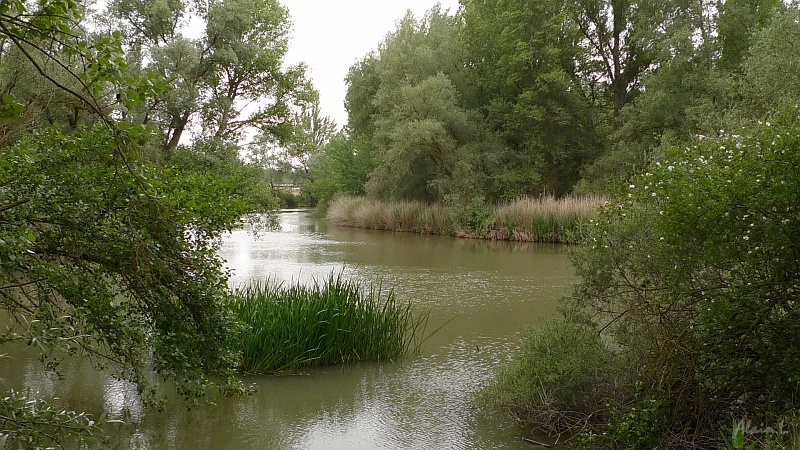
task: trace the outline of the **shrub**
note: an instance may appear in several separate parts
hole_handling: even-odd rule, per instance
[[[608,403],[614,401],[619,404],[626,404],[629,397],[629,373],[625,360],[611,350],[594,329],[576,321],[560,318],[540,328],[529,330],[521,352],[510,365],[499,370],[494,381],[481,392],[479,402],[506,410],[522,422],[533,423],[551,432],[557,433],[568,432],[573,434],[597,422],[603,423],[603,416],[607,419]],[[601,417],[593,418],[599,411]]]
[[[477,197],[471,200],[465,205],[455,206],[454,211],[456,221],[465,234],[472,236],[483,237],[488,230],[489,224],[492,223],[494,214],[493,210],[487,206],[482,198]]]
[[[800,390],[800,312],[797,307],[800,293],[800,154],[800,108],[795,107],[775,115],[771,121],[712,138],[700,138],[687,148],[672,148],[644,174],[633,178],[580,232],[584,245],[573,250],[573,261],[581,281],[565,304],[566,317],[532,334],[516,361],[501,371],[485,395],[526,422],[536,423],[554,431],[583,429],[579,443],[619,448],[688,447],[712,448],[722,443],[720,432],[744,417],[755,423],[779,423],[795,417]],[[752,444],[775,448],[796,444],[798,437],[746,436],[734,426],[734,447]]]
[[[646,173],[631,180],[590,227],[585,237],[589,244],[577,252],[574,261],[581,280],[574,297],[576,305],[604,329],[609,339],[636,362],[639,381],[652,393],[663,391],[669,399],[671,422],[670,433],[718,442],[718,430],[736,418],[747,417],[766,423],[793,411],[800,391],[800,311],[797,307],[800,284],[800,191],[800,120],[796,107],[778,114],[769,122],[712,138],[700,138],[687,148],[673,148]]]

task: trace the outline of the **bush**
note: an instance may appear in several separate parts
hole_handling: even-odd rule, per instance
[[[800,193],[800,120],[796,107],[776,115],[771,121],[713,138],[701,138],[686,148],[673,148],[645,174],[634,178],[590,226],[586,238],[589,244],[577,252],[574,261],[581,280],[575,296],[577,306],[604,329],[609,339],[635,361],[640,383],[654,395],[662,390],[669,399],[672,434],[719,441],[719,429],[737,418],[748,417],[767,424],[795,409],[800,389],[800,313],[797,306],[800,283]]]
[[[561,318],[540,328],[529,330],[521,352],[510,365],[499,370],[494,381],[481,392],[480,403],[504,409],[523,422],[534,423],[548,431],[556,433],[568,432],[573,434],[599,421],[592,416],[600,412],[600,423],[609,416],[601,411],[608,411],[610,401],[625,405],[629,397],[629,374],[624,359],[615,353],[602,340],[596,330],[572,320]]]
[[[730,430],[730,424],[743,418],[761,424],[794,423],[800,394],[800,269],[800,116],[800,108],[795,107],[775,115],[771,121],[712,138],[700,137],[687,148],[672,148],[644,174],[633,178],[581,232],[584,245],[573,251],[573,261],[581,281],[565,304],[566,317],[532,334],[519,357],[500,373],[484,395],[524,420],[557,432],[582,428],[579,444],[624,448],[712,448],[723,443],[720,430]],[[749,444],[794,445],[798,438],[748,437]],[[734,434],[739,448],[744,437]]]
[[[285,209],[293,209],[298,207],[299,201],[298,197],[291,192],[287,190],[283,189],[276,189],[275,192],[279,200],[280,204],[280,208]]]
[[[467,203],[463,205],[455,205],[454,210],[456,217],[456,221],[460,227],[467,234],[482,237],[487,233],[489,225],[492,223],[494,215],[493,210],[487,206],[482,198],[477,197],[472,199]]]

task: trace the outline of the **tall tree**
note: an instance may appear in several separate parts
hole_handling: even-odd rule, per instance
[[[499,166],[492,178],[499,180],[498,196],[509,199],[522,195],[537,195],[543,192],[558,195],[568,192],[577,179],[580,168],[594,151],[596,135],[595,121],[583,85],[576,72],[576,61],[588,57],[580,46],[579,29],[569,21],[571,11],[561,1],[528,2],[517,0],[462,0],[464,26],[462,37],[468,56],[467,68],[476,93],[476,106],[480,107],[490,128],[501,137],[507,148],[506,152],[494,155]]]
[[[797,50],[800,46],[800,5],[796,5],[774,15],[764,28],[753,34],[749,47],[749,55],[743,62],[742,104],[738,108],[740,114],[750,119],[764,120],[770,113],[781,106],[794,105],[800,102],[800,54]]]
[[[731,71],[740,71],[742,63],[749,50],[753,33],[766,25],[769,19],[782,5],[781,0],[726,0],[719,2],[719,16],[717,22],[717,27],[719,35],[720,49],[719,65],[721,69]]]
[[[684,17],[695,17],[692,8],[703,7],[702,2],[686,2],[667,0],[577,0],[571,3],[571,19],[579,28],[583,38],[581,44],[589,53],[585,61],[578,61],[582,75],[592,85],[607,86],[610,94],[615,130],[622,126],[621,111],[640,88],[643,76],[659,64],[663,42],[669,42],[674,33],[675,26],[682,27]]]
[[[480,117],[462,107],[461,90],[464,84],[462,51],[456,33],[460,22],[436,6],[419,21],[409,13],[399,22],[397,30],[389,34],[376,51],[366,57],[351,69],[348,79],[348,109],[352,136],[357,142],[370,144],[375,149],[361,152],[374,158],[374,168],[366,187],[369,194],[380,198],[460,201],[475,194],[481,195],[483,179],[479,146],[474,145],[480,138]]]
[[[125,41],[142,55],[138,58],[143,70],[153,70],[172,82],[175,89],[155,99],[137,114],[136,120],[152,124],[163,133],[163,150],[169,155],[185,138],[184,134],[191,129],[196,136],[232,141],[243,139],[252,131],[285,135],[292,104],[305,104],[312,99],[312,88],[306,79],[304,65],[283,67],[283,59],[288,48],[289,17],[287,9],[275,0],[246,0],[198,2],[192,12],[183,2],[158,0],[114,0],[109,6],[125,33]],[[187,37],[179,33],[181,23],[192,18],[203,23],[206,29],[199,37]]]

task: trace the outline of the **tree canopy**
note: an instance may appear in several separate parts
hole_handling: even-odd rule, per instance
[[[493,202],[520,197],[606,191],[645,167],[665,143],[676,144],[726,128],[727,124],[762,116],[784,98],[794,98],[791,89],[794,77],[787,74],[795,56],[788,49],[796,27],[784,17],[785,46],[765,36],[785,14],[796,12],[796,5],[772,1],[683,2],[670,0],[604,0],[530,3],[511,0],[463,0],[459,11],[444,11],[437,5],[419,20],[408,13],[376,48],[353,66],[348,76],[346,139],[352,140],[351,147],[372,161],[363,190],[374,198],[467,202],[479,197]],[[339,176],[323,171],[318,177]],[[770,58],[786,57],[782,63]]]
[[[183,396],[194,401],[215,385],[228,394],[244,391],[235,374],[239,358],[235,343],[240,326],[230,310],[227,275],[216,251],[220,235],[252,213],[269,212],[277,204],[259,166],[246,164],[239,157],[240,140],[251,129],[283,139],[291,135],[291,112],[315,97],[302,66],[283,68],[289,22],[287,10],[274,1],[201,2],[190,5],[179,1],[111,1],[101,18],[88,13],[89,5],[71,0],[47,0],[34,5],[20,0],[0,3],[0,309],[13,325],[0,336],[0,345],[19,342],[40,353],[51,369],[66,355],[82,355],[135,383],[150,404],[158,404],[151,370],[172,381]],[[67,434],[90,435],[93,427],[84,415],[62,411],[48,414],[46,401],[31,411],[25,394],[11,392],[4,396],[0,425],[18,446],[64,445]],[[206,25],[200,37],[187,37],[181,32],[190,11]],[[35,425],[47,417],[52,428]]]

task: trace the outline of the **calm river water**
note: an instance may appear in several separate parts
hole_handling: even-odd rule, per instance
[[[248,377],[248,382],[257,384],[258,393],[241,399],[216,398],[217,405],[189,410],[176,399],[162,412],[143,410],[132,387],[115,380],[80,360],[68,360],[63,367],[63,381],[43,372],[37,359],[20,348],[10,350],[11,359],[0,359],[0,378],[6,379],[5,387],[28,387],[45,395],[56,395],[74,408],[125,419],[126,425],[113,425],[110,430],[119,440],[122,449],[531,449],[520,437],[528,432],[504,416],[473,407],[473,393],[491,377],[494,369],[509,360],[519,346],[523,328],[543,322],[555,313],[557,299],[566,293],[574,275],[562,246],[495,242],[327,227],[326,222],[312,219],[303,211],[281,213],[281,230],[253,237],[245,231],[237,231],[225,237],[221,252],[233,274],[230,284],[237,285],[270,277],[288,283],[308,283],[343,270],[345,277],[394,289],[399,299],[413,302],[416,311],[430,311],[429,332],[447,323],[426,343],[422,354],[386,363],[374,363],[315,369],[302,376],[272,377]]]

